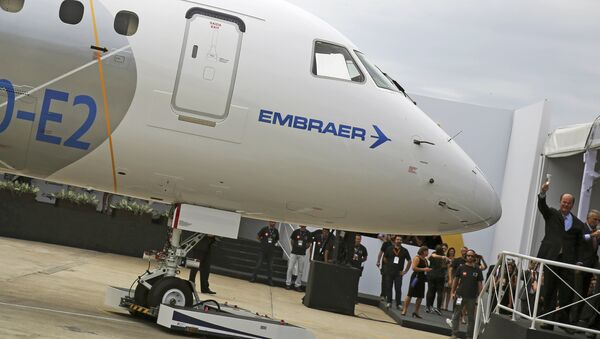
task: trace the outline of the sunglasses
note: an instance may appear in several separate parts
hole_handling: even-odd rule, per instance
[[[466,257],[474,257],[474,255],[466,255]]]

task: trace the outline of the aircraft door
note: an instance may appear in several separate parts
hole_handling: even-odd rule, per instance
[[[25,168],[27,164],[27,157],[31,140],[31,136],[34,117],[32,112],[36,112],[37,99],[31,95],[23,95],[32,88],[28,87],[15,85],[3,79],[0,84],[0,168],[21,170]]]
[[[201,119],[209,118],[213,122],[223,120],[227,117],[234,87],[243,34],[246,29],[245,24],[240,18],[223,13],[200,8],[191,8],[186,15],[187,22],[174,90],[171,102],[171,106],[177,113]]]

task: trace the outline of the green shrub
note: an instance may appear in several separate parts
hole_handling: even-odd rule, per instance
[[[95,195],[87,193],[80,193],[69,190],[64,189],[59,192],[51,195],[56,199],[68,201],[77,205],[87,205],[98,206],[99,201]]]
[[[17,182],[13,181],[0,181],[0,190],[7,190],[17,195],[28,194],[28,193],[32,194],[36,194],[39,192],[39,188],[28,183]]]
[[[153,214],[153,209],[147,204],[140,204],[136,202],[130,202],[124,199],[119,202],[115,204],[112,204],[109,206],[113,209],[125,210],[135,215]]]

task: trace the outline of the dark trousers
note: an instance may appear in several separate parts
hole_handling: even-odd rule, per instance
[[[524,314],[528,315],[532,315],[533,313],[535,301],[535,293],[531,293],[533,294],[527,294],[527,296],[522,297],[521,300],[521,312]],[[507,291],[507,293],[511,293],[509,292]],[[521,287],[524,288],[526,287]],[[541,299],[540,302],[541,304]]]
[[[386,293],[385,293],[388,303],[392,303],[392,286],[395,291],[395,301],[397,306],[402,304],[402,300],[401,296],[402,282],[402,277],[397,271],[396,273],[384,275],[386,283]]]
[[[200,265],[199,270],[194,268],[190,269],[189,280],[195,283],[195,278],[198,270],[200,274],[200,288],[202,293],[206,292],[210,290],[208,281],[210,273],[211,261],[210,254],[199,257]]]
[[[587,297],[593,274],[585,272],[577,271],[574,277],[574,288],[583,298]],[[572,306],[570,312],[570,317],[571,323],[576,323],[580,319],[580,315],[584,305],[585,305],[585,302],[581,302]],[[582,299],[578,296],[573,293],[574,297],[573,302],[581,301]]]
[[[596,297],[588,299],[593,308],[586,304],[583,308],[582,315],[582,319],[585,323],[585,327],[593,329],[600,330],[600,316],[596,312],[596,310],[600,309],[600,297]],[[600,293],[600,288],[597,287],[593,294]]]
[[[467,327],[466,338],[472,338],[473,336],[474,326],[475,322],[476,298],[463,298],[461,304],[462,305],[456,305],[456,298],[454,302],[452,322],[452,335],[458,336],[459,332],[459,328],[460,320],[463,310],[466,310],[466,314],[468,322]]]
[[[556,275],[545,268],[544,271],[544,285],[541,292],[543,293],[544,299],[544,308],[542,312],[537,315],[542,315],[554,311],[557,305],[557,299],[560,306],[563,307],[570,304],[573,299],[573,291],[561,281]],[[551,269],[557,274],[571,287],[574,283],[574,272],[571,270],[562,269],[555,266],[550,266]],[[562,309],[548,316],[544,317],[544,319],[558,321],[558,322],[569,323],[569,316],[570,308]]]
[[[443,297],[443,293],[445,281],[445,276],[437,277],[429,277],[429,278],[427,295],[426,302],[426,306],[432,307],[435,298],[437,293],[437,308],[440,309],[442,305]]]
[[[596,329],[600,329],[600,317],[596,311],[596,310],[600,309],[600,296],[596,296],[588,299],[587,301],[591,304],[591,308],[586,302],[582,307],[582,310],[577,319],[587,324],[585,327]],[[591,295],[595,295],[600,293],[600,275],[596,275],[596,283],[595,287],[591,293]],[[600,264],[596,263],[593,268],[600,269]]]
[[[386,284],[387,282],[385,273],[383,268],[380,269],[381,277],[381,288],[380,297],[382,297],[386,296]]]
[[[271,279],[272,281],[272,267],[274,258],[274,254],[273,251],[264,251],[263,249],[259,255],[257,260],[257,264],[252,275],[252,279],[256,279],[258,272],[262,265],[263,261],[266,261],[267,265],[267,276],[270,282]]]

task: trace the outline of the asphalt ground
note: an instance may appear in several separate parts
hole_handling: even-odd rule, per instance
[[[0,237],[0,265],[2,272],[0,279],[0,338],[167,338],[186,337],[170,331],[150,322],[130,316],[126,311],[114,310],[104,305],[104,295],[107,286],[129,287],[139,275],[148,268],[148,262],[141,259],[47,244]],[[377,307],[360,304],[356,306],[356,317],[351,317],[307,308],[301,303],[302,293],[212,274],[210,279],[211,289],[217,292],[211,299],[232,304],[309,329],[318,338],[445,338],[435,334],[417,331],[401,327]],[[182,277],[187,277],[187,270],[183,270]]]

